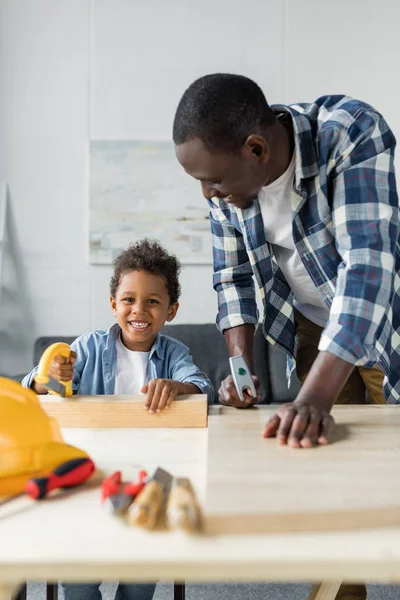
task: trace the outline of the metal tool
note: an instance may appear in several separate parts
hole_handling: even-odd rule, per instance
[[[118,515],[124,513],[128,508],[136,497],[142,490],[146,484],[147,480],[147,472],[142,470],[139,473],[137,482],[129,483],[122,483],[122,471],[117,471],[103,481],[101,488],[102,501],[111,514]]]
[[[243,394],[246,390],[250,390],[254,399],[257,397],[257,394],[250,370],[248,368],[243,358],[242,354],[229,358],[230,367],[235,386],[239,396],[240,401],[243,402],[245,401]]]
[[[167,525],[172,529],[180,529],[189,532],[193,532],[199,530],[201,526],[201,511],[198,503],[191,483],[188,478],[176,478],[173,482],[172,488],[170,493],[166,512],[167,518]]]
[[[46,388],[46,390],[51,394],[66,397],[72,396],[72,380],[67,382],[62,382],[55,379],[48,374],[52,361],[57,355],[69,358],[71,353],[71,349],[69,345],[65,343],[59,342],[51,345],[45,350],[41,357],[38,367],[38,372],[34,378],[36,382]]]
[[[172,475],[161,468],[157,468],[152,477],[146,484],[143,489],[134,500],[128,510],[128,523],[139,526],[150,530],[154,528],[157,522],[162,507],[165,502],[171,487],[172,479]]]

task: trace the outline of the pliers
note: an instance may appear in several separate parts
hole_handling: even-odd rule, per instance
[[[124,513],[128,508],[135,498],[144,487],[146,483],[148,475],[146,471],[142,470],[139,473],[137,482],[127,483],[122,482],[122,472],[118,470],[104,480],[101,486],[101,499],[102,501],[110,512],[115,515]]]

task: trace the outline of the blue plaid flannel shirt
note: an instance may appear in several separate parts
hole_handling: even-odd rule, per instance
[[[388,402],[400,403],[400,277],[399,210],[393,159],[396,140],[382,116],[371,106],[349,97],[337,95],[321,97],[312,104],[276,105],[272,107],[277,114],[287,112],[292,116],[295,139],[295,177],[292,196],[293,234],[296,248],[306,268],[330,311],[329,320],[321,336],[319,347],[357,366],[379,365],[385,374],[384,393]],[[214,262],[214,287],[218,295],[217,325],[221,331],[247,323],[258,324],[258,316],[253,275],[257,282],[264,308],[263,329],[268,341],[281,347],[292,358],[295,353],[295,329],[293,317],[293,295],[266,242],[260,206],[256,199],[249,208],[242,210],[231,206],[222,199],[209,200]]]

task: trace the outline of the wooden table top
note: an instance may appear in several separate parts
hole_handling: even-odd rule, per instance
[[[261,407],[243,411],[222,407],[212,407],[207,429],[64,429],[65,440],[86,449],[106,475],[121,468],[125,479],[134,478],[140,468],[152,471],[158,464],[178,476],[190,476],[206,515],[206,534],[191,537],[179,532],[146,532],[128,526],[105,512],[100,504],[99,491],[94,482],[86,488],[36,503],[22,497],[0,507],[0,582],[12,583],[23,580],[148,580],[169,579],[193,581],[313,581],[317,580],[400,581],[400,408],[395,406],[355,406],[334,408],[337,425],[332,445],[306,450],[298,450],[278,446],[274,441],[261,438],[262,427],[273,407]]]

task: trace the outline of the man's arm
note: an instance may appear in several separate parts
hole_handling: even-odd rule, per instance
[[[218,305],[217,326],[221,332],[246,324],[257,325],[259,316],[256,301],[253,273],[241,231],[228,220],[229,208],[222,207],[224,203],[221,199],[220,206],[216,206],[213,201],[209,201],[210,209],[210,223],[212,238],[213,262],[213,287],[217,293]]]
[[[210,201],[210,220],[213,244],[213,257],[214,269],[213,284],[218,296],[218,308],[217,325],[224,335],[228,348],[231,357],[242,353],[246,363],[253,374],[253,379],[257,390],[259,385],[257,379],[254,375],[253,350],[255,325],[258,321],[258,312],[256,302],[252,268],[247,253],[242,233],[230,223],[225,213],[228,209],[223,209]],[[228,376],[221,384],[218,394],[220,403],[241,408],[245,408],[255,403],[259,399],[245,395],[246,401],[241,403],[233,381],[232,376]]]
[[[332,186],[333,201],[332,206],[332,221],[337,249],[342,259],[338,272],[335,293],[327,326],[321,336],[319,350],[329,352],[357,366],[374,366],[377,357],[376,338],[378,329],[391,304],[395,271],[395,255],[399,232],[399,210],[394,169],[394,157],[395,139],[383,118],[375,112],[367,112],[360,123],[356,122],[350,130],[350,138],[355,141],[355,147],[339,167]]]
[[[316,442],[325,444],[333,421],[329,412],[355,365],[372,366],[376,363],[376,334],[383,317],[387,311],[393,291],[394,267],[394,257],[398,234],[399,213],[393,162],[395,139],[383,118],[372,110],[363,112],[351,127],[342,141],[336,148],[336,157],[341,157],[332,182],[332,218],[337,250],[343,259],[338,271],[334,300],[331,307],[329,321],[321,336],[319,347],[320,352],[299,395],[291,405],[283,405],[268,422],[264,433],[266,437],[276,435],[281,442],[296,447],[308,447]]]
[[[326,445],[329,441],[329,436],[334,422],[329,413],[354,367],[355,366],[327,352],[320,352],[315,361],[295,401],[291,404],[282,405],[275,414],[268,422],[264,431],[264,437],[276,436],[280,444],[288,444],[295,448],[301,447],[306,448],[311,447],[315,443]]]
[[[230,375],[222,382],[218,393],[220,403],[238,408],[248,408],[258,402],[259,398],[259,381],[254,372],[253,350],[254,344],[254,333],[255,329],[253,325],[245,324],[224,331],[224,335],[228,348],[230,356],[242,355],[251,373],[257,394],[254,398],[250,393],[243,392],[244,401],[240,400],[239,395],[236,389],[232,376]]]
[[[255,329],[253,325],[249,324],[245,324],[224,331],[225,340],[228,347],[230,357],[231,356],[236,356],[242,354],[245,361],[252,374],[254,375],[254,362],[253,358],[254,336]]]
[[[320,352],[317,357],[303,386],[296,399],[297,402],[308,400],[315,400],[322,409],[329,412],[343,388],[355,366],[334,355],[327,352]]]

